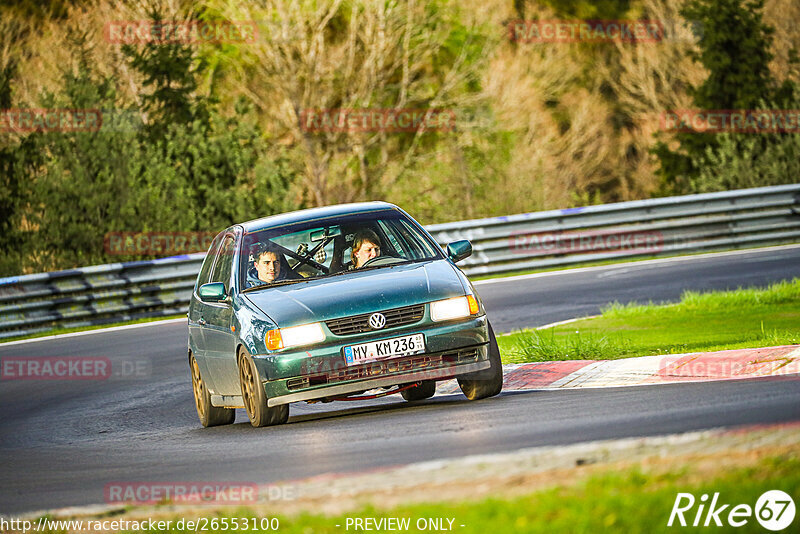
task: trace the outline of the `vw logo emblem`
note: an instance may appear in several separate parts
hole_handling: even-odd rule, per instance
[[[380,329],[384,327],[386,323],[386,320],[384,315],[380,313],[373,313],[369,318],[368,322],[371,328],[374,330]]]

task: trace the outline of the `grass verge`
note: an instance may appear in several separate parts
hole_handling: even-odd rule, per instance
[[[603,309],[600,317],[582,320],[545,330],[526,330],[497,337],[504,363],[581,359],[616,359],[626,357],[786,345],[800,343],[800,278],[774,284],[766,288],[752,288],[729,291],[699,293],[686,291],[678,303],[666,305],[612,304]]]
[[[723,495],[726,503],[746,503],[753,507],[759,494],[780,487],[796,500],[800,495],[800,459],[787,457],[772,457],[763,460],[754,468],[741,469],[708,481],[689,482],[691,475],[685,470],[650,476],[637,469],[591,476],[573,487],[558,487],[515,499],[487,499],[476,503],[423,505],[395,509],[389,514],[374,514],[378,517],[409,517],[414,527],[417,518],[453,518],[454,530],[462,532],[587,532],[604,532],[647,533],[673,530],[666,526],[677,492],[691,492],[697,496],[719,492]],[[331,527],[331,523],[345,525],[346,517],[327,519],[309,516],[287,524],[286,532],[341,532],[341,528]],[[763,531],[761,526],[752,518],[741,532]],[[367,509],[348,517],[368,517],[373,515],[373,510]],[[690,522],[695,514],[689,514]],[[409,531],[419,531],[412,527]]]
[[[694,494],[696,505],[683,515],[689,525],[694,521],[701,495],[719,493],[718,506],[730,504],[720,516],[723,528],[711,524],[712,530],[747,532],[765,532],[754,516],[750,516],[744,526],[735,529],[727,524],[727,514],[735,505],[744,504],[754,508],[759,496],[768,490],[779,489],[789,494],[797,503],[800,499],[800,463],[795,446],[769,455],[751,454],[731,468],[717,458],[710,469],[701,459],[697,464],[646,465],[625,468],[582,471],[575,477],[554,486],[516,497],[495,497],[463,502],[406,505],[385,509],[366,506],[348,513],[329,516],[314,513],[286,516],[257,513],[247,507],[231,512],[210,513],[204,518],[209,532],[222,532],[220,519],[213,523],[213,518],[255,518],[256,526],[264,517],[277,518],[277,530],[284,533],[334,533],[363,530],[354,528],[352,520],[370,518],[377,522],[390,518],[407,521],[407,532],[433,531],[431,520],[440,522],[442,529],[466,533],[501,532],[551,533],[556,532],[583,533],[604,532],[647,533],[697,529],[666,526],[678,492]],[[170,532],[187,532],[191,530],[173,528]],[[699,524],[706,520],[707,505]]]

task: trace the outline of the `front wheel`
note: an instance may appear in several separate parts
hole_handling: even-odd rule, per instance
[[[490,324],[488,325],[489,335],[489,360],[491,365],[488,370],[478,372],[482,375],[487,374],[486,378],[478,379],[462,378],[458,378],[458,382],[461,389],[465,396],[470,400],[478,400],[496,395],[501,392],[503,384],[503,373],[499,350],[494,332]]]
[[[202,425],[208,427],[229,424],[233,423],[235,419],[235,410],[221,407],[216,407],[211,404],[210,394],[201,376],[198,364],[193,354],[190,353],[189,359],[194,397],[198,416]]]
[[[238,362],[240,383],[243,402],[252,426],[259,427],[283,424],[288,420],[289,412],[289,404],[272,407],[267,407],[267,398],[256,367],[251,357],[244,348],[240,348]]]

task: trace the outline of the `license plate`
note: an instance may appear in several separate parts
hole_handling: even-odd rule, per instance
[[[424,337],[422,333],[400,337],[344,347],[344,354],[347,365],[353,365],[390,358],[411,355],[425,352]]]

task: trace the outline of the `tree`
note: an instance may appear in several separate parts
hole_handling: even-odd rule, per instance
[[[198,86],[197,78],[203,71],[204,63],[194,47],[187,43],[175,42],[163,43],[152,41],[139,46],[127,44],[122,47],[122,51],[133,68],[143,76],[141,84],[146,91],[142,96],[143,111],[147,114],[147,130],[152,140],[162,139],[171,124],[189,124],[196,120],[207,121],[208,117],[205,101],[196,94]],[[156,28],[166,22],[170,22],[160,9],[154,8],[149,11],[149,19]]]
[[[79,35],[73,43],[76,67],[65,67],[59,90],[42,94],[39,103],[45,109],[102,110],[103,126],[89,131],[35,131],[22,140],[31,146],[25,153],[12,146],[13,158],[23,158],[25,191],[19,196],[31,199],[23,214],[31,230],[25,234],[26,247],[22,267],[34,271],[50,270],[115,261],[142,259],[136,256],[109,256],[103,250],[105,234],[113,231],[140,232],[218,231],[233,223],[300,207],[292,187],[295,177],[279,154],[269,160],[263,135],[246,104],[237,105],[232,114],[223,117],[211,99],[197,95],[196,82],[181,74],[167,83],[161,59],[170,65],[193,58],[194,52],[185,50],[168,52],[129,50],[129,60],[143,77],[143,92],[148,96],[147,113],[126,103],[117,93],[113,77],[94,72],[86,37]]]
[[[15,132],[0,128],[0,277],[19,273],[21,269],[25,236],[23,229],[24,210],[28,200],[25,187],[25,175],[27,162],[34,158],[36,154],[28,140]],[[14,48],[12,44],[28,33],[29,27],[19,17],[5,16],[0,19],[0,111],[13,108],[13,86],[17,77],[20,58],[25,52]]]
[[[765,144],[760,136],[749,134],[726,134],[720,135],[718,147],[708,148],[706,153],[696,158],[695,165],[699,170],[697,176],[691,181],[691,191],[698,193],[773,185],[796,183],[800,174],[800,134],[769,135],[771,141]]]
[[[0,277],[20,271],[21,255],[20,214],[23,201],[21,197],[19,162],[19,151],[23,148],[21,143],[13,139],[10,133],[0,132],[0,252]],[[16,67],[15,63],[9,63],[0,68],[0,110],[11,108],[11,82],[14,76]]]
[[[480,108],[480,66],[485,58],[481,33],[461,23],[456,9],[449,2],[372,2],[363,0],[322,3],[309,0],[275,0],[266,9],[250,3],[231,4],[220,14],[228,19],[261,21],[258,41],[244,48],[237,84],[267,118],[264,129],[293,149],[303,163],[303,184],[311,204],[320,205],[378,198],[407,176],[408,171],[422,159],[435,155],[444,132],[420,129],[410,132],[364,131],[358,132],[310,131],[303,123],[304,114],[311,110],[352,109],[445,109],[457,112]]]
[[[756,109],[762,103],[774,104],[789,101],[793,88],[786,84],[779,86],[771,76],[768,65],[772,57],[770,52],[772,29],[762,21],[763,0],[690,0],[681,12],[686,19],[699,22],[700,33],[699,40],[700,52],[693,57],[708,71],[708,76],[702,84],[692,89],[693,103],[698,109],[717,110]],[[683,193],[691,191],[691,184],[701,170],[697,165],[709,150],[714,151],[719,145],[717,138],[709,133],[680,133],[676,135],[677,148],[673,149],[663,140],[656,144],[654,151],[660,161],[664,193]]]

